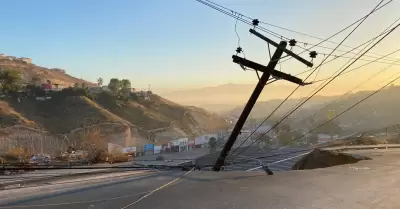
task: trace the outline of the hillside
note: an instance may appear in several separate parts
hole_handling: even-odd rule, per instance
[[[131,93],[129,99],[123,101],[115,95],[106,91],[99,93],[91,94],[89,88],[86,92],[79,87],[78,89],[72,88],[57,92],[49,92],[50,99],[43,101],[38,101],[34,95],[24,93],[5,95],[0,101],[0,147],[0,151],[6,151],[15,148],[23,147],[33,154],[43,149],[47,152],[59,152],[71,145],[75,147],[95,146],[100,149],[107,149],[107,143],[113,143],[122,146],[140,146],[151,142],[164,143],[172,139],[183,137],[193,138],[203,134],[214,133],[228,127],[225,120],[200,108],[183,106],[170,101],[152,93],[149,98],[143,98]],[[76,83],[86,83],[88,87],[97,85],[69,75],[60,69],[49,69],[31,64],[29,58],[26,62],[22,58],[6,57],[2,56],[0,60],[0,69],[10,69],[20,72],[23,82],[31,84],[43,84],[48,80],[62,88],[72,86]]]
[[[60,87],[65,87],[72,86],[76,83],[85,83],[89,85],[89,86],[94,85],[93,83],[71,76],[64,72],[60,69],[50,69],[38,66],[37,65],[18,60],[12,60],[0,57],[0,69],[12,69],[17,71],[21,73],[22,79],[25,82],[31,82],[37,78],[37,82],[44,83],[49,80],[53,83],[60,84]]]
[[[279,99],[273,99],[275,100],[264,101],[260,101],[256,103],[251,113],[253,118],[263,118],[269,115],[274,109],[280,105],[283,100]],[[334,96],[315,96],[301,107],[304,110],[313,109],[318,106],[333,100],[338,97]],[[303,101],[304,98],[293,98],[295,99],[290,99],[285,102],[278,110],[274,115],[279,117],[281,116]],[[233,108],[233,109],[223,112],[222,114],[226,115],[235,116],[239,116],[244,108],[244,105]],[[299,113],[294,112],[293,116]]]
[[[400,124],[400,115],[398,109],[400,105],[400,98],[396,95],[400,95],[400,86],[391,86],[374,95],[340,116],[335,121],[340,124],[345,133],[361,132],[372,129],[377,129],[394,124]],[[345,95],[337,96],[316,97],[311,100],[289,117],[289,121],[294,126],[298,128],[310,128],[309,122],[320,124],[330,118],[344,111],[372,93],[372,91],[361,91]],[[283,100],[274,100],[266,102],[258,102],[252,112],[253,118],[264,118]],[[285,104],[275,115],[275,119],[279,118],[295,105],[299,103],[302,99],[289,99]],[[230,111],[230,114],[238,114],[242,111],[242,106]],[[303,120],[307,118],[307,122]],[[314,123],[313,127],[317,125]]]
[[[187,107],[176,104],[156,95],[152,95],[149,100],[135,98],[125,102],[117,99],[110,92],[104,92],[97,95],[95,101],[83,96],[66,96],[59,92],[54,92],[50,100],[38,101],[33,97],[21,98],[19,102],[16,98],[5,97],[0,103],[0,120],[1,124],[0,135],[5,137],[0,142],[0,150],[5,149],[9,146],[15,146],[32,147],[37,152],[42,144],[41,140],[45,140],[47,150],[64,149],[71,144],[76,147],[94,145],[98,148],[107,149],[107,142],[118,144],[122,146],[142,145],[159,138],[168,139],[183,137],[193,138],[201,134],[215,132],[227,127],[225,120],[202,109],[193,107]]]
[[[372,129],[376,129],[400,123],[400,115],[398,109],[400,105],[400,99],[398,96],[400,93],[400,86],[391,86],[372,96],[352,109],[341,116],[336,120],[346,129],[357,132]],[[333,103],[328,106],[324,104],[317,108],[316,110],[322,109],[315,117],[316,120],[326,120],[329,112],[332,116],[339,114],[366,97],[373,93],[370,91],[362,91],[340,97],[339,99],[335,99]],[[302,111],[305,114],[310,111]]]
[[[388,87],[364,101],[334,120],[342,127],[344,134],[349,134],[357,132],[361,132],[372,129],[376,129],[400,123],[400,115],[398,109],[400,105],[400,98],[396,95],[400,95],[400,86],[392,86]],[[372,93],[372,91],[361,91],[345,95],[337,96],[318,96],[314,97],[292,114],[286,121],[294,127],[308,129],[324,122],[347,109]],[[260,123],[267,116],[282,102],[282,100],[258,101],[250,114],[252,119],[256,121],[256,124]],[[304,98],[289,99],[270,119],[268,123],[273,123],[302,101]],[[223,114],[237,116],[241,113],[243,106],[239,106]]]
[[[96,96],[96,102],[120,117],[145,130],[148,131],[161,128],[170,129],[179,129],[185,133],[188,136],[201,134],[203,132],[215,132],[222,128],[227,127],[225,120],[200,108],[188,107],[177,104],[163,98],[157,95],[152,95],[150,100],[137,99],[126,102],[119,101],[111,94],[104,92]]]

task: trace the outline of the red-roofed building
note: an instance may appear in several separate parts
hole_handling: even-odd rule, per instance
[[[47,84],[43,84],[41,85],[45,92],[46,91],[52,91],[53,89],[53,85],[50,83],[45,83]]]

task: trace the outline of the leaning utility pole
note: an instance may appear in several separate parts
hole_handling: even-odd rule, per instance
[[[270,60],[267,66],[262,65],[240,57],[236,55],[232,56],[234,62],[243,66],[254,69],[254,70],[263,72],[263,74],[260,78],[255,88],[241,114],[229,138],[214,165],[213,168],[214,171],[219,171],[224,164],[227,156],[234,144],[244,124],[257,100],[268,80],[271,75],[278,79],[282,79],[301,85],[305,85],[301,79],[295,77],[285,73],[275,70],[275,68],[278,63],[284,52],[289,55],[308,66],[308,67],[312,67],[314,65],[312,63],[304,59],[286,48],[288,42],[282,41],[278,44],[254,30],[255,29],[250,29],[250,32],[263,40],[277,48]],[[294,39],[289,42],[291,46],[295,46],[296,42]]]

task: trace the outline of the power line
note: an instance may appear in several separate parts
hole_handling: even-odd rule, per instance
[[[346,70],[358,60],[359,59],[356,59],[345,68],[320,88],[316,91],[300,104],[295,108],[292,110],[287,114],[270,129],[265,133],[260,136],[257,140],[253,141],[251,145],[250,146],[256,142],[276,127],[284,120],[288,117],[295,111],[300,108],[300,107],[314,96],[320,91],[324,88],[335,79],[343,72]],[[358,57],[359,58],[360,58],[369,51],[373,48],[379,43],[396,29],[400,26],[400,24],[399,24],[394,27],[386,34],[375,43]],[[238,156],[240,154],[239,152]]]
[[[315,128],[299,137],[297,137],[285,145],[281,145],[273,149],[275,150],[285,146],[304,137],[323,126],[344,114],[358,105],[381,91],[385,88],[399,79],[400,79],[400,75],[390,81],[380,88],[367,96],[361,100],[351,106],[333,118],[319,125]],[[291,152],[277,154],[275,155],[270,155],[254,158],[256,159],[260,159],[267,158],[284,155],[300,152],[309,151],[313,149],[306,149],[304,150],[299,150]],[[232,162],[232,164],[243,163],[251,161],[249,159],[248,161]],[[395,76],[399,74],[399,72],[391,76],[390,78]]]
[[[373,60],[369,62],[357,67],[350,70],[346,71],[339,75],[340,76],[342,76],[349,73],[362,68],[368,65],[374,63],[378,63],[375,61],[380,59],[382,58],[378,58],[375,60]],[[313,83],[315,83],[327,80],[333,77],[334,76],[330,76],[330,77],[325,78],[314,81]],[[394,51],[383,56],[388,56],[396,53],[400,51],[400,49],[398,49]],[[398,61],[395,61],[391,63],[387,63],[393,66],[394,65],[400,65],[395,63],[398,63]]]
[[[251,26],[254,26],[252,22],[243,18],[244,16],[239,13],[236,12],[231,10],[227,11],[224,11],[224,10],[202,0],[195,0],[207,6],[224,14],[234,18],[242,22]],[[267,29],[257,26],[256,27],[265,32],[275,37],[280,38],[284,37],[282,38],[288,39],[288,38],[281,36],[281,35]]]
[[[330,60],[325,62],[324,65],[336,60],[336,59],[340,58],[349,53],[367,44],[371,44],[369,43],[371,42],[384,35],[385,35],[390,32],[390,29],[387,29],[387,30],[377,36],[376,36],[365,42],[361,44],[349,51],[338,56],[336,56]],[[316,68],[312,68],[310,69],[309,69],[297,74],[295,74],[295,76],[299,76],[300,75],[314,70]],[[383,56],[380,57],[380,58],[373,60],[375,61],[379,60],[392,54],[387,54]],[[277,81],[276,79],[268,82],[267,84],[270,84]],[[392,25],[399,21],[400,19],[397,19]]]
[[[381,0],[367,16],[354,28],[353,29],[335,48],[328,56],[324,58],[320,64],[303,80],[305,81],[318,69],[322,66],[322,65],[329,57],[345,40],[352,35],[355,30],[357,30],[360,25],[368,18],[370,14],[375,11],[375,9],[379,7],[379,5],[385,0]],[[282,102],[278,105],[254,131],[240,144],[238,148],[236,148],[234,151],[234,152],[238,150],[238,149],[240,147],[254,134],[256,130],[262,126],[281,106],[299,89],[301,85],[298,85]],[[339,33],[337,33],[330,37],[332,37],[338,34]],[[255,143],[255,141],[250,145],[250,146]],[[261,137],[256,140],[257,142]],[[236,155],[236,156],[240,155],[240,153]],[[241,154],[243,152],[242,150]]]
[[[281,39],[291,40],[289,38],[285,37],[282,35],[267,29],[258,25],[254,25],[251,21],[257,20],[259,23],[258,19],[254,19],[241,13],[235,11],[216,3],[209,0],[196,0],[196,1],[213,9],[241,21],[242,22],[267,33]],[[394,0],[389,0],[389,1],[382,5],[376,8],[369,14],[361,18],[337,33],[330,37],[325,39],[317,44],[313,45],[314,46],[308,49],[310,49],[321,44],[326,41],[346,30],[357,23],[361,21],[367,16],[379,10],[387,5],[393,1]],[[268,24],[265,22],[260,21],[263,23]],[[304,53],[304,51],[300,53],[298,54]],[[298,42],[301,43],[305,43],[303,42]]]
[[[299,137],[297,137],[289,142],[288,144],[289,144],[299,139],[300,139],[316,130],[330,122],[339,117],[350,110],[366,100],[374,95],[378,93],[385,88],[399,79],[400,79],[400,76],[398,76],[392,80],[377,90],[370,94],[366,97],[356,103],[339,114],[327,121],[319,125],[315,128]],[[281,145],[276,148],[277,149],[284,146],[285,145]],[[397,72],[396,75],[398,74]]]
[[[394,0],[389,0],[388,2],[384,4],[380,7],[379,6],[379,5],[383,3],[384,0],[382,0],[378,5],[378,6],[374,8],[370,13],[353,23],[343,29],[331,36],[325,39],[318,43],[319,44],[314,45],[306,50],[303,51],[298,54],[299,55],[321,44],[327,41],[333,37],[337,35],[351,27],[357,23],[361,21],[362,22],[368,17],[375,12],[381,8],[392,2]],[[292,58],[288,58],[288,59],[281,61],[281,63],[287,61]]]
[[[381,70],[376,73],[375,73],[362,82],[357,85],[353,88],[345,93],[344,94],[328,104],[321,108],[317,111],[312,114],[308,117],[304,119],[300,120],[302,121],[305,121],[312,117],[313,117],[319,112],[333,104],[346,95],[347,95],[364,84],[368,82],[380,74],[392,67],[395,63],[400,62],[400,59],[398,59],[390,64],[390,65],[386,67],[381,69]],[[292,128],[289,132],[293,130]],[[400,51],[400,49],[398,50],[395,51]]]
[[[356,89],[368,82],[380,74],[392,67],[394,63],[400,62],[400,59],[396,60],[398,61],[395,61],[390,65],[384,68],[383,68],[379,71],[375,73],[362,82],[357,85],[353,88],[345,93],[344,94],[328,104],[318,110],[308,117],[302,120],[303,121],[304,121],[314,116],[319,112],[333,104],[346,95],[347,95],[352,92]]]
[[[335,49],[331,47],[321,46],[320,45],[318,46],[315,45],[316,47],[326,49],[332,50]],[[350,52],[346,54],[358,54],[354,52],[352,53],[347,50],[344,50],[338,49],[335,51],[342,52]],[[377,58],[383,55],[365,55],[365,57],[373,58]],[[389,58],[385,58],[385,60],[390,61],[396,60],[394,59],[396,58],[391,58],[387,57]],[[304,49],[310,51],[310,50],[305,48],[299,47],[302,49]],[[326,54],[319,52],[319,54],[326,55]],[[312,46],[314,45],[312,44],[307,44]],[[336,56],[340,56],[338,55],[333,55]],[[343,55],[342,57],[344,57]],[[345,58],[347,58],[346,56]]]
[[[277,126],[278,125],[285,119],[295,111],[298,109],[306,102],[314,96],[325,87],[335,79],[342,73],[346,70],[358,60],[355,60],[340,72],[332,78],[325,84],[311,95],[304,101],[291,111],[282,118],[279,122],[275,124],[275,126],[270,129],[267,133]],[[390,32],[388,33],[377,42],[361,55],[358,57],[361,57],[367,52],[374,47],[390,34],[392,32],[397,28],[400,26],[400,24],[396,25],[398,26],[392,28]]]
[[[351,59],[355,59],[358,54],[363,51],[377,39],[378,38],[373,38],[372,41],[365,46],[364,47],[363,49],[345,63],[345,64],[332,74],[331,78],[334,77],[335,74],[340,71],[351,61]],[[325,84],[323,83],[321,83],[314,91],[310,92],[310,93],[306,98],[310,96],[322,86]],[[390,29],[400,18],[397,18],[392,24],[387,27],[384,31],[390,30]],[[337,74],[337,76],[344,75],[344,71],[343,71]],[[366,65],[372,63],[370,62],[366,64],[361,66],[362,67]],[[376,61],[378,60],[373,60]],[[393,64],[395,63],[390,63]]]

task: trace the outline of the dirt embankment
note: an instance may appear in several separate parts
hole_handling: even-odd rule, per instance
[[[292,167],[293,170],[300,170],[313,169],[329,167],[340,165],[357,163],[361,160],[370,160],[370,158],[361,156],[354,156],[347,154],[334,151],[329,151],[325,150],[315,149],[310,153],[306,155],[294,164]]]

